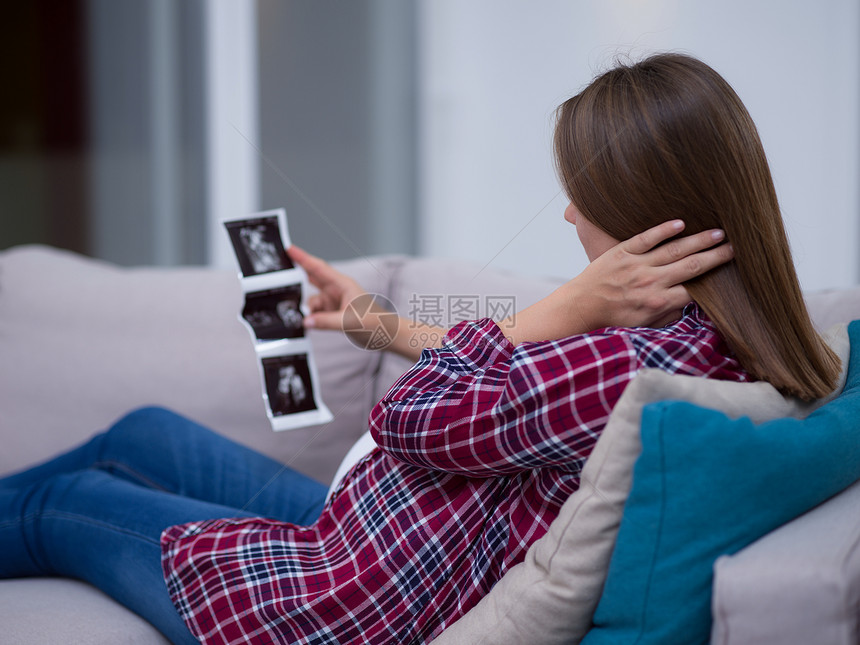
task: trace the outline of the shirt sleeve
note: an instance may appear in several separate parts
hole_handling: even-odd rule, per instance
[[[426,468],[477,477],[513,474],[528,469],[555,467],[577,474],[593,447],[614,405],[640,366],[633,345],[624,334],[609,332],[576,336],[558,341],[523,344],[514,348],[491,319],[459,324],[449,332],[441,349],[424,350],[418,363],[401,377],[370,413],[370,432],[381,449],[398,460]]]

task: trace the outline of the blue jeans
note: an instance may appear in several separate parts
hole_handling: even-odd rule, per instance
[[[165,409],[148,408],[130,413],[111,428],[80,447],[32,469],[0,479],[0,578],[53,575],[75,578],[89,582],[150,622],[175,644],[196,642],[178,615],[168,595],[161,568],[160,533],[169,526],[194,521],[230,517],[263,516],[301,525],[313,523],[322,513],[327,487],[270,459],[241,446]]]

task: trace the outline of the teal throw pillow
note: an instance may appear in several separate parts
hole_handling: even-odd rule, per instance
[[[633,486],[625,508],[604,591],[594,617],[594,625],[582,645],[663,644],[707,643],[710,637],[712,568],[717,557],[735,552],[843,490],[860,478],[860,320],[849,324],[850,358],[845,388],[839,396],[802,420],[782,419],[756,425],[746,418],[732,419],[722,413],[683,402],[659,402],[642,409],[642,452],[634,467]]]

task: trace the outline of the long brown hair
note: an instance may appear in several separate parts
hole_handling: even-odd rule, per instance
[[[748,373],[771,383],[780,390],[807,400],[824,396],[834,389],[839,369],[839,360],[812,327],[792,261],[769,168],[755,125],[736,93],[718,73],[698,59],[678,54],[658,54],[635,64],[621,65],[605,73],[558,108],[554,143],[557,167],[566,192],[582,215],[616,239],[624,240],[660,222],[677,218],[686,221],[685,235],[713,228],[723,228],[734,249],[734,260],[684,285],[711,319]]]

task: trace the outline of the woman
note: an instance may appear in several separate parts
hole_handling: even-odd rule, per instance
[[[370,643],[426,643],[475,604],[547,529],[566,498],[577,488],[579,471],[627,384],[642,367],[729,380],[765,379],[806,399],[833,389],[839,362],[811,328],[792,268],[769,173],[754,126],[731,88],[710,68],[687,56],[663,55],[605,73],[559,109],[555,157],[571,203],[564,215],[574,225],[591,262],[582,274],[510,320],[462,322],[450,331],[402,327],[390,349],[419,360],[371,412],[370,429],[379,446],[356,463],[325,502],[326,488],[163,410],[139,410],[81,448],[33,469],[0,481],[0,576],[63,574],[91,581],[159,627],[173,642],[194,642],[189,631],[205,642]],[[294,248],[289,253],[320,289],[305,324],[341,330],[344,307],[364,290],[320,260]],[[445,333],[445,343],[421,353],[411,333]],[[703,251],[722,240],[726,230],[735,253],[725,244]]]

